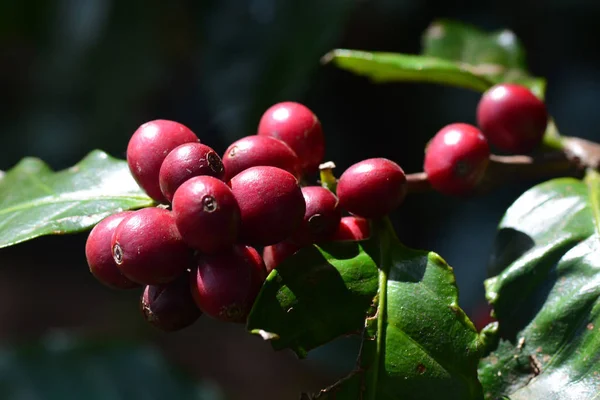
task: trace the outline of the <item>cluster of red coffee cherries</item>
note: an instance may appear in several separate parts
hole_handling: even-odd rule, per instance
[[[141,309],[147,321],[161,329],[169,331],[181,329],[191,324],[203,313],[223,321],[244,322],[268,273],[286,258],[304,246],[337,240],[362,240],[370,235],[368,219],[382,217],[400,205],[406,193],[406,176],[395,162],[381,158],[364,160],[348,168],[338,180],[336,194],[323,186],[300,185],[317,173],[324,157],[325,147],[321,124],[312,111],[299,103],[285,102],[274,105],[265,112],[260,121],[257,134],[240,139],[229,146],[221,157],[210,147],[201,143],[196,135],[181,123],[164,120],[151,121],[140,126],[130,139],[127,150],[127,160],[131,173],[138,183],[159,205],[135,211],[120,212],[104,219],[91,231],[86,244],[86,255],[90,270],[99,281],[112,288],[123,289],[142,287]]]
[[[428,144],[425,155],[424,170],[432,188],[442,193],[452,195],[464,195],[470,193],[480,182],[484,176],[490,160],[490,144],[500,151],[515,154],[527,154],[536,149],[542,141],[548,122],[548,114],[545,104],[527,88],[516,84],[497,84],[484,93],[477,107],[477,127],[466,123],[456,123],[448,125],[441,129]]]

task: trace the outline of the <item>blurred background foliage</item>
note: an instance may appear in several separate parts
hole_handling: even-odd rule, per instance
[[[301,101],[313,109],[322,121],[327,141],[327,159],[337,162],[338,173],[359,160],[380,155],[397,161],[408,173],[421,170],[424,143],[443,125],[458,121],[474,123],[477,92],[423,84],[375,84],[329,65],[320,66],[320,57],[334,47],[415,53],[420,50],[420,35],[435,18],[453,18],[490,30],[509,28],[517,34],[527,50],[526,59],[533,75],[548,77],[547,104],[562,133],[599,140],[600,113],[595,110],[600,100],[599,2],[593,0],[505,1],[375,0],[87,0],[0,0],[0,170],[8,169],[24,156],[38,156],[58,170],[73,164],[95,147],[122,158],[130,135],[143,122],[156,118],[174,119],[187,125],[206,143],[221,153],[232,140],[254,133],[261,114],[270,104],[285,100]],[[207,389],[194,395],[199,398],[218,399],[222,393],[231,399],[295,399],[300,391],[323,388],[352,367],[358,342],[346,339],[317,350],[305,361],[298,361],[288,352],[274,353],[267,344],[245,333],[243,327],[222,324],[204,317],[191,328],[175,334],[160,334],[144,324],[137,311],[137,293],[115,293],[98,285],[86,269],[84,251],[85,235],[45,238],[0,251],[0,336],[7,350],[0,355],[0,391],[4,398],[68,398],[55,393],[54,397],[25,390],[42,383],[23,369],[26,378],[14,380],[10,374],[17,352],[10,344],[63,335],[94,338],[154,343],[160,356]],[[522,184],[472,199],[452,199],[433,194],[411,196],[392,217],[402,239],[410,246],[438,251],[455,268],[463,307],[471,315],[481,314],[487,260],[498,222],[507,206],[530,184]],[[147,380],[139,375],[128,382],[138,385],[173,372],[166,366],[149,369]],[[111,380],[100,373],[108,361],[92,358],[96,386]],[[6,397],[8,385],[17,383],[25,389],[23,397]],[[160,397],[160,389],[146,392],[145,399]],[[118,399],[118,389],[99,398]],[[145,353],[126,346],[138,359]],[[58,361],[48,363],[54,369],[67,365]],[[55,375],[60,382],[69,375]]]

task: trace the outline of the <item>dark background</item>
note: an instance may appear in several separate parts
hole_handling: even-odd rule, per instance
[[[211,1],[107,0],[0,0],[0,170],[8,169],[24,156],[39,156],[57,170],[73,164],[96,147],[122,159],[129,137],[142,122],[159,118],[172,119],[186,124],[206,143],[222,153],[230,141],[254,133],[261,114],[271,104],[288,99],[305,103],[320,117],[327,139],[327,158],[336,162],[339,173],[358,160],[380,155],[395,160],[409,173],[421,170],[424,143],[441,127],[450,122],[473,122],[478,93],[438,86],[406,83],[381,85],[319,63],[319,57],[335,47],[419,53],[421,32],[436,18],[455,18],[489,30],[511,28],[524,44],[531,73],[548,78],[547,104],[562,133],[598,140],[600,90],[600,54],[598,50],[600,3],[593,0],[504,1],[360,0],[219,0]],[[43,238],[0,251],[0,339],[6,344],[27,342],[64,330],[86,337],[155,341],[169,360],[189,375],[233,399],[295,399],[299,391],[320,389],[351,369],[358,345],[355,340],[342,340],[311,353],[307,361],[298,361],[288,352],[273,353],[269,345],[245,333],[243,328],[203,318],[193,327],[174,334],[162,334],[145,325],[138,312],[137,293],[112,292],[98,284],[88,272],[83,252],[86,235]],[[402,240],[410,246],[437,251],[455,268],[463,307],[471,316],[478,313],[483,302],[483,281],[496,226],[505,209],[532,182],[498,190],[486,196],[461,201],[432,193],[410,197],[392,217]]]

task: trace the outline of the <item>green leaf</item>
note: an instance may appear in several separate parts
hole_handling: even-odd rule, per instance
[[[505,71],[518,70],[523,71],[527,69],[525,58],[525,52],[519,40],[513,32],[505,29],[500,31],[486,32],[467,24],[450,20],[439,20],[432,23],[424,33],[422,37],[422,54],[449,60],[464,62],[473,65],[492,65],[500,67]]]
[[[142,399],[176,399],[218,400],[223,398],[216,392],[208,390],[189,381],[169,367],[155,348],[138,344],[114,343],[80,343],[62,335],[56,335],[40,343],[25,347],[0,349],[0,399],[56,400],[73,399],[100,400]]]
[[[440,20],[432,23],[424,33],[422,39],[422,55],[440,58],[470,65],[474,69],[495,83],[502,82],[513,82],[528,86],[539,98],[544,98],[546,82],[543,78],[531,77],[527,71],[524,48],[515,34],[511,31],[506,29],[492,32],[487,32],[470,25],[450,20]]]
[[[499,321],[499,347],[480,363],[479,375],[484,387],[486,399],[494,399],[501,395],[507,395],[513,400],[575,400],[598,399],[600,384],[600,178],[597,172],[588,172],[585,181],[568,178],[557,179],[538,185],[521,196],[508,210],[501,223],[489,271],[496,276],[485,281],[487,296]]]
[[[44,235],[80,232],[93,226],[102,219],[109,215],[122,210],[140,208],[152,205],[153,201],[141,190],[130,174],[126,161],[115,159],[96,149],[74,167],[56,173],[38,158],[24,158],[0,180],[0,248],[12,245]]]
[[[425,82],[443,84],[465,88],[483,92],[495,83],[486,76],[484,72],[468,64],[445,60],[441,58],[394,53],[370,52],[341,49],[337,49],[330,52],[323,57],[323,62],[330,62],[339,67],[360,75],[364,75],[378,83],[400,81]]]
[[[341,335],[362,332],[363,339],[356,372],[332,387],[321,392],[316,398],[355,399],[438,399],[441,392],[448,399],[482,399],[482,391],[476,375],[477,365],[483,346],[472,323],[458,306],[458,294],[452,269],[435,253],[408,249],[398,241],[389,222],[377,226],[371,239],[359,242],[325,244],[304,249],[284,262],[270,274],[255,304],[248,321],[248,330],[270,340],[276,349],[290,347],[300,355]]]

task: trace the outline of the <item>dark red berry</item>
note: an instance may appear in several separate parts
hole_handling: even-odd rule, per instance
[[[249,248],[245,246],[237,245],[229,251],[213,255],[199,254],[197,258],[198,266],[192,272],[191,286],[192,294],[198,307],[207,315],[224,321],[241,323],[245,322],[256,297],[265,279],[265,271],[263,263],[258,261]]]
[[[477,124],[492,145],[503,151],[514,153],[528,153],[535,149],[542,141],[548,122],[548,114],[544,102],[537,97],[526,87],[514,84],[498,84],[484,93],[477,107]]]
[[[334,241],[348,241],[363,240],[369,238],[370,234],[370,226],[368,220],[360,217],[348,216],[350,217],[343,217],[340,222],[337,230],[331,238]]]
[[[294,254],[303,247],[296,244],[286,240],[282,242],[272,245],[264,247],[263,252],[263,258],[266,268],[267,272],[270,272],[282,263],[286,259]]]
[[[214,177],[223,180],[225,176],[224,166],[221,159],[213,149],[200,143],[187,143],[177,147],[169,153],[161,165],[159,173],[159,180],[160,188],[165,198],[170,202],[172,201],[174,194],[178,187],[192,177],[205,175]]]
[[[242,224],[240,235],[240,240],[244,243],[264,246],[277,243],[289,237],[301,225],[305,211],[305,202],[297,180],[292,174],[279,168],[266,166],[253,167],[243,171],[230,180],[230,186],[240,208]]]
[[[442,128],[429,143],[426,150],[424,165],[424,170],[432,187],[439,192],[450,195],[465,195],[472,191],[483,177],[489,161],[490,151],[487,141],[479,129],[471,125],[462,123],[454,123]]]
[[[177,229],[172,213],[165,209],[152,207],[136,211],[125,217],[115,230],[112,240],[112,247],[113,257],[121,272],[131,280],[141,284],[150,285],[156,285],[171,282],[191,266],[192,258],[192,252],[183,241]]]
[[[236,200],[231,190],[225,183],[218,179],[210,176],[198,176],[190,179],[181,185],[177,190],[173,199],[173,213],[177,227],[184,241],[191,247],[207,254],[217,253],[230,247],[236,242],[240,226],[240,210]]]
[[[341,207],[355,215],[366,218],[377,218],[385,216],[400,205],[406,194],[406,177],[401,167],[393,161],[383,158],[372,158],[357,163],[348,168],[340,177],[337,187],[337,193]]]
[[[302,245],[306,245],[320,241],[326,240],[332,236],[336,231],[340,222],[341,216],[341,211],[338,207],[338,198],[329,190],[320,186],[309,186],[301,188],[305,200],[306,208],[303,222],[300,226],[298,230],[293,233],[292,240],[296,243]]]
[[[88,237],[85,248],[86,257],[90,271],[98,281],[109,287],[116,289],[127,289],[140,286],[127,278],[120,272],[112,256],[111,241],[114,231],[122,220],[132,212],[125,211],[110,216],[104,219],[93,228]]]
[[[248,249],[249,253],[253,258],[255,263],[258,264],[262,265],[263,273],[263,279],[267,278],[268,272],[265,263],[261,255],[260,254],[254,247],[246,246],[247,250]]]
[[[150,285],[146,286],[140,300],[140,307],[145,320],[157,328],[166,331],[176,331],[182,329],[191,325],[200,317],[201,313],[194,300],[190,288],[190,275],[187,271],[174,281],[167,284],[154,286]]]
[[[242,171],[255,166],[271,166],[283,169],[298,177],[301,175],[299,160],[295,152],[284,142],[273,137],[256,135],[246,137],[239,140],[230,145],[223,156],[223,161],[226,173],[226,180],[229,180]]]
[[[146,192],[153,199],[161,203],[166,201],[161,191],[159,183],[159,171],[164,160],[171,151],[181,144],[200,141],[192,131],[182,124],[173,121],[163,120],[154,120],[146,123],[140,126],[135,132],[128,143],[127,152],[127,159],[130,171],[137,182]]]
[[[288,144],[300,159],[301,167],[304,173],[309,174],[316,172],[320,163],[322,163],[325,152],[324,136],[322,130],[321,123],[313,112],[308,108],[300,103],[292,102],[283,102],[274,105],[268,109],[261,118],[258,129],[258,135],[262,135],[271,136],[281,140]]]

